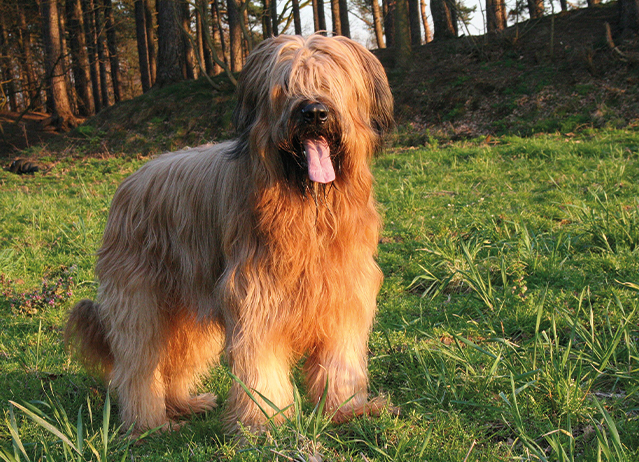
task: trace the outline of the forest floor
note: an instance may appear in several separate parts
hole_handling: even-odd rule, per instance
[[[573,133],[585,128],[622,128],[639,126],[639,38],[621,40],[617,35],[617,4],[606,4],[595,8],[581,9],[516,24],[498,35],[468,36],[453,40],[431,42],[414,49],[414,60],[408,70],[396,67],[392,50],[377,50],[377,54],[387,70],[396,103],[395,115],[398,127],[390,141],[391,145],[418,146],[464,139],[511,134],[527,136],[543,132]],[[231,116],[235,101],[234,88],[224,75],[214,78],[216,89],[205,80],[187,81],[151,92],[107,108],[71,132],[58,136],[42,128],[43,114],[27,114],[16,124],[16,114],[0,113],[0,160],[21,155],[39,157],[58,157],[65,154],[106,156],[126,152],[143,156],[227,138],[232,135]],[[611,34],[606,34],[606,23],[610,26]]]

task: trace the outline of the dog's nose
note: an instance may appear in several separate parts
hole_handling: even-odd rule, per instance
[[[329,111],[327,107],[320,103],[311,103],[302,108],[302,115],[303,119],[306,124],[320,125],[324,124],[327,120],[329,115]]]

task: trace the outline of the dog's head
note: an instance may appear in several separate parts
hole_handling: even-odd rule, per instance
[[[312,182],[325,184],[352,174],[369,161],[372,154],[379,147],[381,136],[392,125],[393,101],[384,70],[373,54],[357,43],[345,37],[327,37],[315,34],[308,38],[282,35],[262,42],[250,55],[240,77],[238,87],[238,103],[234,116],[235,125],[242,139],[250,146],[250,151],[260,156],[272,181],[281,178],[303,185]]]

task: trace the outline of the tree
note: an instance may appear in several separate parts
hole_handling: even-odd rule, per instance
[[[314,21],[314,32],[322,31],[326,31],[327,30],[323,0],[312,0],[313,15]]]
[[[301,35],[302,33],[300,10],[299,0],[292,0],[292,9],[294,21],[294,26],[295,34],[297,35]]]
[[[18,20],[18,36],[19,46],[21,53],[21,63],[24,70],[25,77],[27,84],[27,92],[28,96],[27,109],[39,109],[43,106],[40,94],[40,87],[37,82],[39,80],[36,73],[32,49],[33,46],[31,30],[28,26],[25,13],[26,5],[16,4]]]
[[[95,22],[94,7],[93,0],[83,0],[82,4],[84,16],[85,35],[87,39],[87,48],[89,59],[89,64],[90,76],[95,112],[99,112],[102,108],[102,102],[100,86],[100,76],[98,66],[97,41],[97,34]]]
[[[59,21],[58,4],[57,0],[41,0],[41,11],[43,35],[43,39],[45,51],[45,58],[46,76],[50,86],[50,94],[52,97],[52,105],[53,111],[51,124],[61,129],[68,129],[77,125],[78,121],[73,114],[71,109],[62,61],[63,56],[62,51]]]
[[[151,7],[150,0],[143,0],[145,16],[145,21],[148,52],[149,69],[151,85],[155,83],[157,71],[157,56],[155,43],[154,22],[154,15],[155,17],[154,9]]]
[[[378,0],[371,0],[371,7],[373,19],[375,36],[377,45],[379,49],[385,48],[383,33],[382,20],[382,16],[381,11]]]
[[[134,5],[136,32],[136,36],[138,55],[138,60],[140,72],[140,76],[143,92],[145,93],[152,87],[152,82],[150,70],[149,51],[146,29],[146,16],[145,14],[143,0],[135,0]]]
[[[628,37],[633,35],[639,33],[639,0],[618,0],[619,22],[623,37]]]
[[[420,0],[421,17],[424,29],[424,34],[425,42],[427,43],[431,42],[433,38],[427,16],[426,4],[426,0]]]
[[[94,113],[94,106],[91,92],[89,68],[89,58],[87,50],[87,44],[84,26],[84,20],[82,6],[80,0],[67,0],[66,4],[67,26],[72,62],[73,79],[78,98],[78,110],[80,115],[88,116]]]
[[[198,50],[200,57],[200,63],[203,63],[207,75],[213,75],[213,63],[209,37],[210,37],[210,29],[208,20],[209,16],[208,9],[209,7],[208,0],[197,0],[196,17]]]
[[[114,99],[117,104],[121,99],[121,87],[119,65],[119,60],[117,50],[117,44],[116,33],[114,25],[112,7],[112,0],[103,0],[107,46],[109,54],[109,58],[112,84],[113,87]]]
[[[183,69],[183,74],[186,79],[194,79],[195,75],[194,71],[195,65],[195,59],[192,44],[190,39],[191,33],[191,19],[190,6],[187,1],[180,1],[180,16],[182,27],[180,38],[184,49],[184,57],[185,57]]]
[[[101,13],[103,13],[103,9],[96,4],[94,4],[93,12],[95,28],[97,33],[96,38],[98,60],[100,80],[100,91],[102,107],[108,107],[110,104],[108,85],[107,68],[107,59],[104,40],[104,21]]]
[[[341,35],[343,35],[350,38],[350,24],[348,14],[348,7],[347,0],[338,0],[339,2],[340,23],[341,27]]]
[[[339,0],[331,0],[331,11],[333,26],[333,34],[338,35],[342,35],[342,31],[340,11],[340,7]]]
[[[395,15],[395,41],[394,46],[396,53],[397,64],[401,67],[406,67],[409,65],[411,58],[411,43],[409,15],[408,4],[408,0],[396,0]]]
[[[434,32],[434,39],[445,39],[457,37],[458,33],[457,16],[457,11],[454,0],[431,0],[431,12],[433,20]]]
[[[181,21],[181,7],[177,1],[173,0],[157,0],[158,18],[158,42],[157,73],[155,85],[160,87],[183,80],[183,69],[186,64],[186,60],[182,38]]]
[[[273,36],[273,30],[271,16],[271,0],[263,0],[262,9],[262,28],[263,40]]]
[[[419,0],[408,0],[408,20],[410,28],[410,40],[412,46],[417,46],[421,45],[421,32],[420,19],[419,4]]]
[[[488,33],[492,33],[501,31],[505,29],[507,25],[506,9],[504,0],[486,0],[486,9],[487,29]]]
[[[382,0],[383,24],[384,27],[386,47],[390,48],[394,46],[395,40],[395,8],[396,0]]]
[[[527,0],[528,7],[530,18],[534,19],[542,17],[544,12],[544,0]]]
[[[230,67],[233,72],[240,72],[243,66],[242,39],[241,16],[237,0],[227,0],[228,21],[229,27],[230,59]]]

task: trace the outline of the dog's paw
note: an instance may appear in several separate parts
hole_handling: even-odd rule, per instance
[[[205,393],[193,396],[189,399],[188,407],[189,405],[189,412],[197,414],[207,412],[217,407],[217,395],[210,393]]]
[[[359,405],[354,406],[348,403],[339,409],[332,418],[333,423],[342,423],[350,420],[356,417],[364,415],[371,416],[379,416],[384,409],[390,414],[396,416],[400,415],[400,410],[398,406],[393,406],[389,399],[383,396],[379,396]]]

